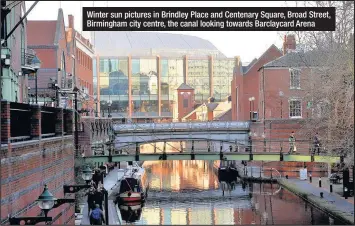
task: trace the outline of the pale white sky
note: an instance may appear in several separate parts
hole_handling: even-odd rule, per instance
[[[57,16],[58,8],[61,7],[64,13],[66,26],[68,23],[68,15],[70,14],[74,15],[75,21],[75,30],[82,31],[82,7],[102,6],[117,7],[145,7],[285,7],[286,3],[283,1],[247,2],[239,1],[241,2],[216,1],[212,2],[206,1],[205,2],[199,1],[163,1],[161,2],[153,1],[75,1],[40,1],[30,13],[27,18],[30,20],[55,20]],[[263,52],[271,45],[274,44],[278,47],[281,47],[282,43],[282,39],[280,33],[275,31],[252,31],[248,32],[244,31],[172,31],[170,32],[166,31],[166,33],[177,33],[196,36],[208,40],[212,43],[222,52],[228,57],[240,56],[243,62],[249,62],[256,58],[260,57]],[[35,2],[33,1],[26,1],[26,10]],[[84,36],[88,37],[84,32]]]

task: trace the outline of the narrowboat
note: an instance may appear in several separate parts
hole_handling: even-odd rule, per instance
[[[238,172],[235,161],[221,161],[219,160],[214,162],[214,166],[218,171],[218,178],[221,180],[225,180],[229,181],[229,179],[234,179],[238,177]]]
[[[121,205],[119,205],[119,210],[121,215],[121,219],[127,223],[133,223],[139,221],[141,218],[142,209],[144,205],[143,203],[139,202],[130,202],[132,203],[128,203]]]
[[[135,161],[133,164],[128,166],[126,171],[121,180],[118,195],[118,200],[116,201],[125,202],[142,202],[146,200],[148,189],[148,181],[147,174],[144,168],[140,167]]]

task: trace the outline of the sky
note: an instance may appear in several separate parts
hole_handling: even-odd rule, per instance
[[[90,7],[94,6],[109,7],[132,7],[132,9],[137,6],[142,7],[215,7],[286,7],[285,1],[269,1],[263,2],[253,1],[255,2],[237,1],[232,2],[224,1],[163,1],[161,2],[155,1],[73,1],[40,1],[28,16],[28,20],[56,20],[59,7],[63,9],[65,20],[65,24],[68,25],[68,15],[72,14],[74,17],[74,25],[76,30],[82,31],[82,7]],[[273,44],[280,48],[282,45],[282,36],[281,32],[273,31],[169,31],[163,31],[166,33],[175,33],[196,36],[208,40],[218,48],[223,53],[228,57],[240,56],[243,62],[250,62],[255,58],[259,57]],[[26,10],[35,2],[33,1],[26,1]],[[83,35],[89,38],[88,32],[82,32]]]

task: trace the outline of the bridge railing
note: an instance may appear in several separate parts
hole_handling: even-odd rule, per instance
[[[250,140],[215,140],[201,139],[189,140],[189,137],[184,140],[182,139],[181,141],[185,142],[185,145],[166,145],[167,148],[174,147],[174,151],[191,152],[194,150],[196,152],[200,151],[225,152],[242,152],[263,153],[263,152],[270,153],[289,153],[291,145],[287,139],[279,140],[252,140],[250,144]],[[332,155],[332,153],[328,151],[323,148],[315,148],[312,142],[308,140],[298,140],[295,144],[296,148],[296,152],[292,152],[294,153],[310,155],[312,154],[317,155]],[[180,140],[158,140],[160,141],[148,142],[117,142],[117,143],[121,144],[120,148],[126,148],[135,150],[136,145],[150,144],[154,147],[153,143],[158,142],[164,142],[168,143],[173,142],[180,142]],[[165,149],[160,144],[161,148],[157,147],[157,152],[161,152]]]
[[[134,131],[147,130],[147,131],[154,130],[184,130],[207,129],[224,129],[228,130],[239,129],[244,129],[249,130],[250,126],[249,122],[227,122],[229,121],[223,122],[217,122],[182,122],[160,123],[146,123],[124,124],[115,124],[113,127],[116,132],[130,131]]]
[[[280,152],[285,153],[289,152],[292,148],[293,147],[288,140],[282,139],[284,140],[252,140],[252,152]],[[293,150],[297,153],[305,153],[310,154],[313,150],[314,152],[315,148],[313,142],[309,140],[299,140],[294,143],[294,148]],[[319,152],[323,152],[321,148],[319,148]],[[318,152],[318,150],[315,151]]]
[[[243,179],[247,179],[273,180],[278,180],[282,178],[282,176],[280,172],[276,169],[274,168],[270,168],[254,166],[238,166],[238,171],[240,175]]]

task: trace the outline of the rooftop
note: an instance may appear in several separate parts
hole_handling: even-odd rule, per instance
[[[183,83],[176,89],[181,90],[193,90],[195,89],[190,86],[184,83]]]
[[[212,43],[204,39],[187,35],[153,32],[143,32],[121,31],[120,32],[114,31],[96,31],[91,34],[91,39],[97,53],[102,56],[122,56],[126,55],[147,56],[155,55],[166,56],[171,56],[175,53],[176,56],[189,55],[214,55],[225,58],[225,55],[218,50]]]
[[[281,67],[285,67],[289,68],[294,67],[303,67],[318,66],[322,65],[325,55],[318,51],[310,51],[306,52],[290,52],[285,55],[278,58],[268,63],[263,66],[264,68]]]

